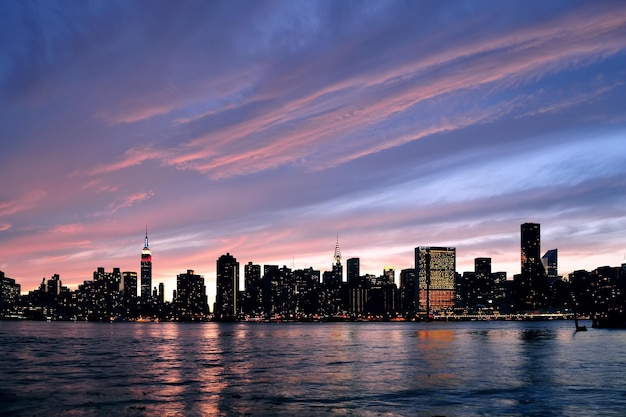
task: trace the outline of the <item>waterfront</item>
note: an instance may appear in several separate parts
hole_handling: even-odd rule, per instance
[[[490,415],[513,416],[557,416],[622,415],[626,407],[626,331],[593,329],[577,333],[571,320],[431,323],[100,323],[0,321],[0,414],[11,416],[93,416],[116,415],[141,416],[339,416],[467,416]]]

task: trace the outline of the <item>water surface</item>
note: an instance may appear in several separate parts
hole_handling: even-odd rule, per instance
[[[553,416],[626,415],[626,331],[597,330],[575,333],[571,321],[521,322],[395,323],[134,323],[0,322],[0,416],[433,416]]]

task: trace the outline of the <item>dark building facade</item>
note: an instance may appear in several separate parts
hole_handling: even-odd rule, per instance
[[[347,281],[348,285],[353,286],[357,285],[359,281],[360,277],[360,258],[349,258],[347,261]]]
[[[176,315],[182,321],[201,319],[209,313],[206,289],[204,282],[204,278],[200,275],[196,275],[194,270],[187,270],[186,273],[177,275],[177,282],[176,299],[174,299]]]
[[[16,283],[15,279],[6,277],[4,272],[0,270],[0,317],[7,317],[16,313],[16,310],[19,303],[21,288],[20,284]]]
[[[239,264],[233,256],[228,253],[219,257],[216,264],[216,296],[214,308],[214,318],[217,320],[231,320],[237,317],[240,311],[238,304],[239,292]]]
[[[546,252],[541,259],[546,275],[548,279],[554,279],[558,278],[558,249],[551,249]]]
[[[249,315],[255,317],[263,314],[263,293],[261,269],[260,265],[249,262],[244,266],[244,285],[245,287],[243,305],[244,312]]]
[[[525,223],[521,225],[521,272],[516,278],[516,300],[518,304],[518,311],[524,311],[537,310],[545,308],[547,302],[548,284],[540,253],[541,246],[540,231],[540,225],[537,223]]]

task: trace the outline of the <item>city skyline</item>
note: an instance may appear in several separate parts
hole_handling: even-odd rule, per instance
[[[475,257],[491,257],[493,271],[506,271],[510,279],[520,271],[519,224],[542,224],[542,253],[558,247],[559,274],[621,263],[626,252],[626,179],[626,110],[621,103],[626,95],[626,4],[611,1],[523,2],[502,3],[344,2],[152,2],[149,14],[143,2],[47,3],[8,1],[0,2],[0,32],[5,40],[0,69],[0,123],[3,127],[1,161],[3,171],[0,198],[0,270],[19,280],[24,291],[37,287],[42,278],[59,273],[64,284],[75,288],[99,266],[140,272],[141,236],[149,225],[153,287],[164,281],[169,299],[178,275],[189,269],[205,277],[208,294],[215,293],[215,259],[230,252],[242,262],[331,270],[337,234],[344,259],[359,258],[362,273],[380,273],[389,264],[398,272],[414,266],[414,248],[421,246],[456,247],[457,271],[472,271]]]

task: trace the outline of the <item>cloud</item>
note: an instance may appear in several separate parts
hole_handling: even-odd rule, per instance
[[[39,204],[47,194],[44,190],[34,190],[22,195],[18,199],[11,201],[0,201],[0,217],[14,214],[30,210],[38,206]]]
[[[148,160],[155,159],[159,159],[161,156],[161,152],[153,149],[152,145],[143,145],[127,149],[118,161],[108,164],[102,164],[98,165],[91,170],[90,169],[89,175],[98,175],[112,172],[138,165]]]
[[[507,116],[526,117],[542,113],[560,111],[581,104],[610,91],[610,86],[591,92],[573,92],[575,96],[565,98],[543,94],[541,102],[521,89],[527,84],[556,73],[590,65],[625,50],[626,43],[619,34],[626,24],[626,13],[602,11],[590,16],[579,12],[566,14],[558,19],[488,39],[461,41],[460,46],[438,50],[422,50],[414,55],[403,55],[404,62],[393,56],[390,62],[381,61],[353,76],[337,78],[317,89],[314,81],[311,88],[302,87],[302,79],[306,74],[318,79],[320,73],[340,73],[339,68],[350,63],[341,58],[331,62],[332,54],[303,62],[286,62],[286,68],[296,72],[299,76],[272,78],[261,83],[249,100],[238,107],[230,106],[222,112],[213,110],[204,117],[186,119],[206,131],[172,152],[167,163],[217,178],[250,174],[288,164],[315,169],[324,169],[442,132],[461,129],[479,123],[487,123]],[[444,119],[439,112],[424,120],[423,110],[434,103],[446,109]],[[521,93],[511,98],[501,94],[512,89]],[[491,104],[479,107],[471,102],[476,100]],[[280,85],[275,92],[270,87],[280,80]],[[460,98],[464,107],[455,103]]]
[[[133,194],[122,198],[115,202],[112,202],[108,207],[111,212],[116,212],[121,209],[128,208],[136,204],[144,201],[154,196],[154,192],[150,189],[149,191]]]
[[[11,229],[12,227],[12,225],[8,223],[0,223],[0,232],[6,231]]]
[[[85,228],[84,225],[80,224],[67,224],[63,225],[55,226],[51,231],[51,233],[55,234],[59,233],[60,234],[75,234],[83,232]]]

